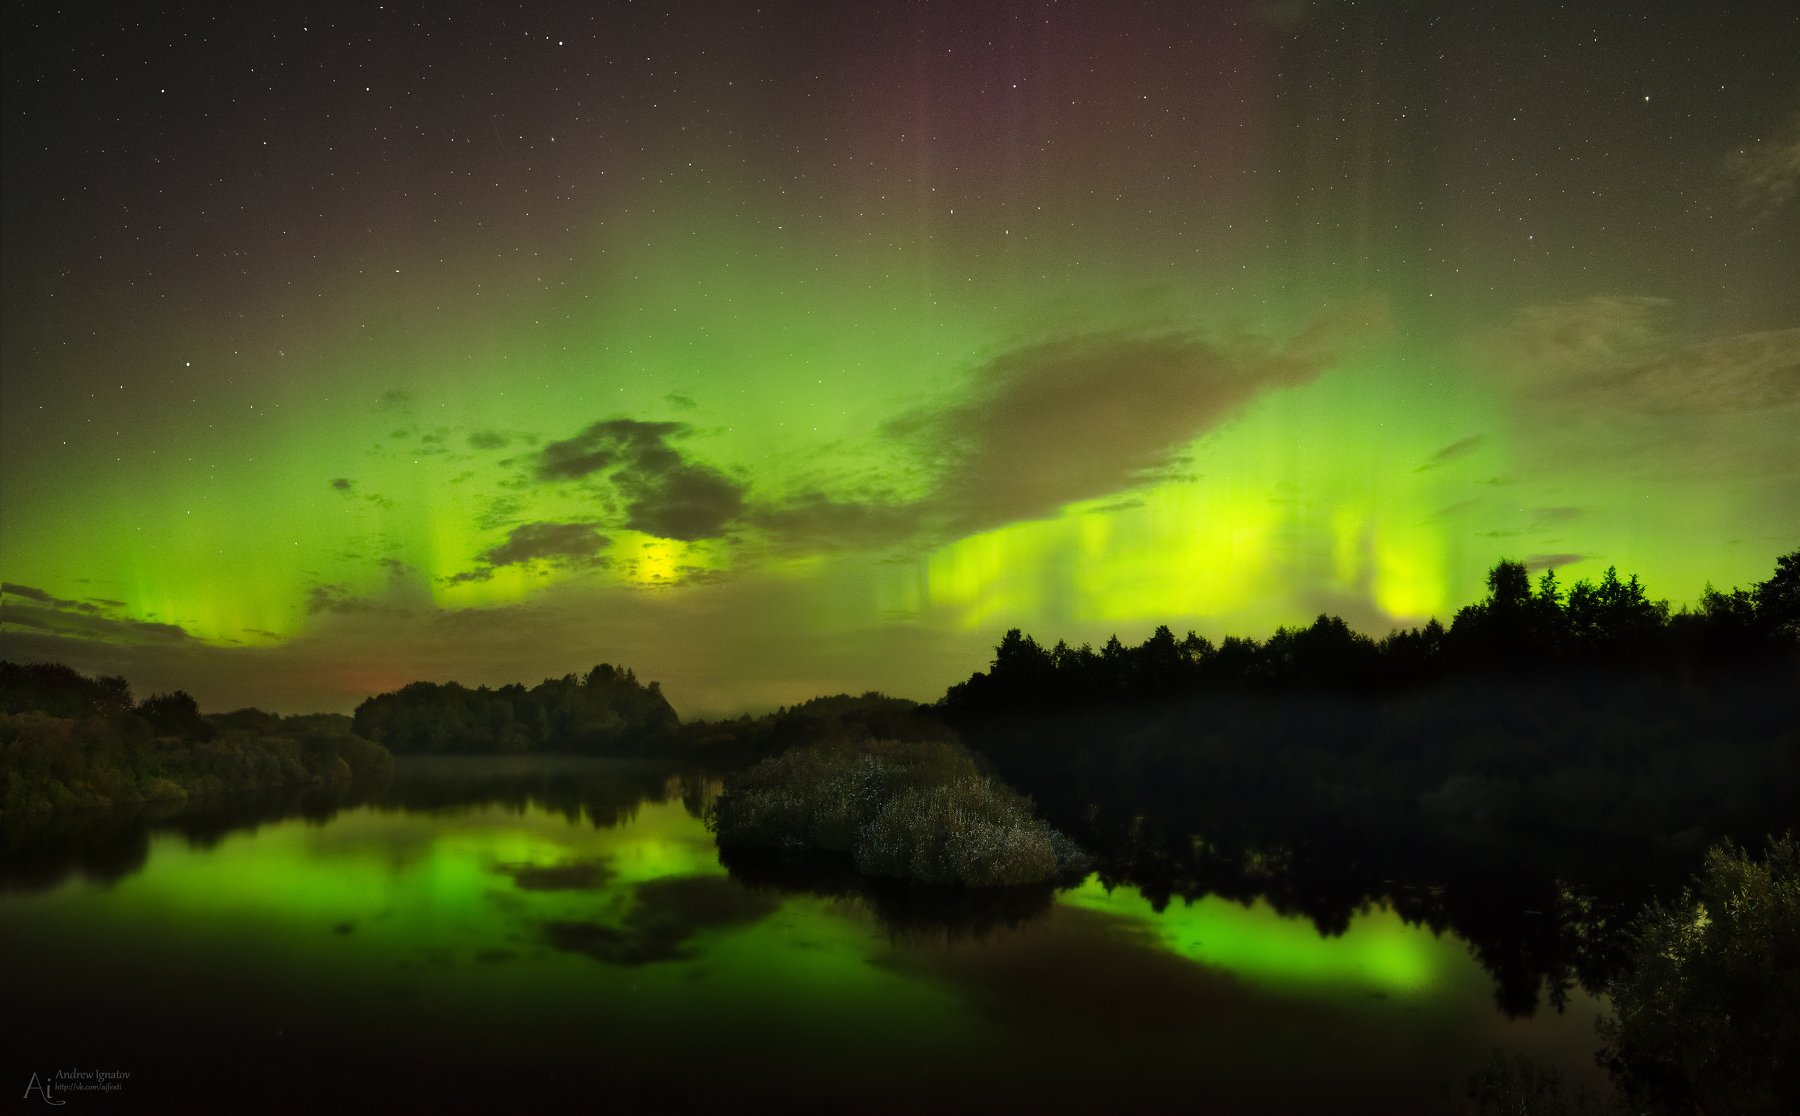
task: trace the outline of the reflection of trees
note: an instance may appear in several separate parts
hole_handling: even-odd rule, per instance
[[[884,932],[897,939],[908,941],[949,941],[984,938],[1019,926],[1045,914],[1053,905],[1055,890],[1052,886],[965,889],[960,887],[930,886],[860,874],[847,856],[796,853],[762,848],[720,847],[720,860],[734,880],[754,889],[858,901],[865,905]]]
[[[147,861],[151,836],[159,831],[180,834],[193,848],[213,848],[227,835],[298,816],[321,822],[379,792],[378,783],[366,782],[354,785],[292,786],[178,802],[155,802],[98,810],[74,811],[11,818],[0,832],[0,891],[48,889],[78,875],[108,885],[141,870]]]
[[[409,758],[390,783],[377,780],[337,786],[276,788],[261,792],[95,811],[79,811],[12,818],[0,831],[0,892],[47,890],[77,876],[109,884],[141,870],[147,861],[151,837],[158,832],[177,833],[196,848],[212,848],[228,835],[295,818],[322,825],[342,811],[365,806],[381,812],[462,812],[496,807],[521,815],[531,808],[541,808],[571,821],[605,829],[631,821],[642,804],[680,801],[697,818],[718,790],[718,780],[694,770],[673,771],[665,764],[522,757],[517,759],[458,758]]]
[[[1494,979],[1497,1004],[1511,1016],[1529,1015],[1543,999],[1560,1010],[1573,987],[1597,993],[1617,970],[1629,943],[1626,925],[1643,903],[1676,887],[1699,853],[1686,839],[1667,843],[1630,834],[1569,831],[1525,835],[1502,829],[1450,838],[1434,818],[1416,811],[1376,809],[1296,777],[1247,793],[1243,785],[1212,780],[1152,749],[1120,748],[1117,733],[1091,751],[1077,750],[1052,763],[1056,749],[1035,732],[1036,749],[1024,756],[998,749],[989,752],[1017,787],[1033,795],[1050,822],[1068,833],[1095,857],[1102,883],[1135,887],[1160,911],[1172,901],[1218,896],[1246,903],[1261,899],[1281,914],[1308,918],[1324,936],[1342,933],[1357,914],[1376,904],[1390,907],[1407,922],[1458,935]]]
[[[141,807],[107,811],[85,811],[33,816],[10,820],[0,833],[0,892],[47,890],[78,874],[99,883],[110,884],[141,870],[148,857],[148,830]]]
[[[610,828],[633,821],[642,803],[704,798],[705,778],[695,773],[673,773],[666,763],[561,759],[554,757],[415,757],[397,765],[397,775],[386,792],[370,804],[384,812],[426,811],[461,812],[498,808],[520,816],[532,808],[542,809],[574,823],[586,823],[596,828]]]

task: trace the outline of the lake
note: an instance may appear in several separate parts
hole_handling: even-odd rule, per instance
[[[340,798],[306,792],[211,809],[53,820],[8,832],[0,908],[6,1089],[59,1080],[48,1096],[85,1110],[536,1110],[569,1107],[855,1106],[858,1110],[1135,1110],[1157,1105],[1264,1113],[1449,1111],[1494,1049],[1527,1055],[1573,1082],[1604,1087],[1593,1061],[1597,1001],[1576,988],[1562,1007],[1514,1017],[1496,1008],[1495,979],[1456,934],[1409,924],[1387,904],[1373,903],[1332,936],[1260,899],[1154,903],[1131,887],[1099,884],[968,902],[954,895],[870,889],[838,873],[723,864],[699,815],[719,783],[703,775],[607,761],[468,761],[402,759],[393,785]]]

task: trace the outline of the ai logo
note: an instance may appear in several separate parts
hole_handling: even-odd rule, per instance
[[[41,1097],[46,1104],[62,1106],[67,1101],[53,1098],[50,1093],[51,1085],[40,1082],[37,1074],[33,1073],[29,1083],[21,1099],[27,1099],[34,1090],[39,1092]]]

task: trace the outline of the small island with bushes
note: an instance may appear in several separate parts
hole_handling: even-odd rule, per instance
[[[1079,879],[1089,863],[1074,842],[1036,817],[1029,801],[981,770],[970,752],[949,742],[870,741],[862,745],[828,744],[793,748],[729,777],[708,818],[721,848],[745,847],[848,856],[862,874],[936,885],[1007,887]]]

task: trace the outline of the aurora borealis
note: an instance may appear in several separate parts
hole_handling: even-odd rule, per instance
[[[1800,541],[1800,64],[1800,11],[1780,3],[1597,7],[1276,1],[1262,3],[174,5],[156,12],[11,4],[5,17],[3,328],[0,358],[0,656],[127,675],[141,693],[183,686],[207,708],[338,709],[418,677],[497,685],[619,661],[662,683],[684,718],[877,688],[925,700],[984,664],[999,632],[1017,625],[1051,640],[1141,639],[1154,625],[1256,635],[1330,611],[1375,635],[1467,604],[1501,555],[1586,578],[1615,563],[1679,606],[1714,584],[1750,584]]]

